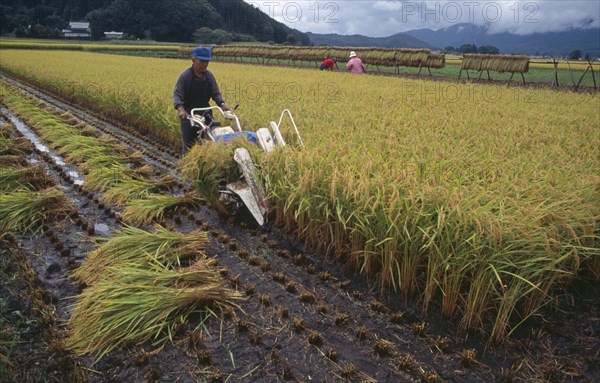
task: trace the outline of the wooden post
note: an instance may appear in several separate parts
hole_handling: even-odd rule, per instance
[[[569,69],[569,73],[572,81],[573,86],[576,86],[575,81],[573,77],[573,74],[571,68],[570,63],[567,59],[567,64]]]
[[[576,91],[578,89],[584,77],[587,73],[589,69],[589,67],[588,67],[583,74],[578,81],[576,86],[575,87]]]
[[[591,60],[587,60],[588,62],[588,66],[583,74],[580,78],[575,89],[578,89],[583,79],[589,70],[591,73],[594,85],[594,89],[597,89],[596,81],[595,80],[595,76],[593,70],[593,65]]]
[[[559,87],[558,72],[558,68],[559,60],[555,59],[553,59],[554,71],[554,80],[552,85],[558,87]]]
[[[588,60],[588,64],[589,64],[585,71],[580,78],[575,88],[577,90],[581,83],[581,82],[587,73],[590,69],[591,67],[593,71],[593,69],[591,64]],[[594,85],[595,83],[595,78],[594,80]]]
[[[591,73],[594,85],[594,89],[597,89],[597,87],[594,73],[593,68],[593,62],[590,60],[588,60],[589,65],[591,70]]]
[[[513,75],[514,77],[515,72],[511,72],[511,75],[508,81],[507,86],[507,87],[509,86],[511,81],[512,81]]]

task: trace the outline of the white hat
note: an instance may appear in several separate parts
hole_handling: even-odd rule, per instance
[[[351,51],[349,55],[350,58],[357,56],[355,52],[356,51]]]

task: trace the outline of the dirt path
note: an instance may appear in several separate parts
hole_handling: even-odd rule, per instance
[[[194,320],[179,329],[175,342],[157,349],[149,345],[135,345],[114,351],[94,365],[92,357],[79,358],[69,353],[58,358],[55,348],[43,346],[49,330],[60,342],[73,296],[82,290],[69,279],[69,272],[79,266],[94,245],[90,239],[105,236],[122,227],[118,208],[100,203],[98,194],[87,192],[73,181],[65,167],[57,166],[53,156],[36,151],[28,155],[28,161],[41,162],[73,202],[78,212],[58,224],[34,235],[26,234],[4,243],[0,249],[3,259],[27,259],[34,273],[30,288],[2,282],[2,299],[12,303],[2,314],[7,323],[16,323],[16,311],[35,319],[37,314],[28,304],[34,288],[40,290],[44,303],[53,310],[54,319],[41,330],[24,335],[24,342],[14,345],[11,355],[20,381],[72,381],[74,375],[91,382],[159,381],[168,382],[267,382],[288,381],[313,382],[600,382],[600,286],[591,282],[586,286],[575,286],[565,300],[571,302],[567,313],[544,313],[522,326],[512,340],[501,346],[486,346],[486,338],[476,335],[457,337],[456,325],[430,314],[426,316],[412,310],[414,306],[391,294],[380,294],[353,272],[302,245],[291,236],[272,226],[258,230],[242,223],[221,218],[207,207],[201,205],[167,217],[162,223],[173,230],[187,232],[201,228],[211,233],[209,252],[227,271],[223,272],[231,286],[245,293],[247,298],[235,312],[224,313],[221,319],[208,321],[200,331],[194,331],[198,323]],[[160,174],[169,173],[176,176],[176,151],[159,145],[150,136],[144,139],[132,129],[109,123],[11,79],[13,84],[45,103],[45,108],[66,112],[144,154],[145,160]],[[6,269],[16,282],[27,271]],[[20,123],[9,111],[4,110],[4,119]],[[177,190],[182,191],[190,187],[180,180]]]

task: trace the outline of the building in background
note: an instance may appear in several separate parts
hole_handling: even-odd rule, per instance
[[[62,31],[64,38],[76,38],[80,39],[85,38],[91,38],[91,31],[89,22],[69,22],[69,29],[63,29]]]
[[[111,31],[109,32],[104,32],[105,37],[108,39],[121,39],[124,37],[124,33],[123,32],[119,32]]]

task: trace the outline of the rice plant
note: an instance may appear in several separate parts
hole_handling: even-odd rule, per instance
[[[94,354],[97,361],[111,351],[126,344],[134,343],[139,344],[149,341],[156,346],[173,339],[174,327],[185,322],[191,313],[198,313],[203,317],[202,321],[216,315],[216,311],[235,307],[235,301],[241,299],[241,294],[227,288],[218,271],[212,267],[209,260],[203,259],[186,268],[174,270],[158,262],[153,263],[151,267],[132,264],[109,268],[111,278],[99,281],[76,296],[72,314],[68,322],[70,330],[66,343],[67,347],[78,354]]]
[[[149,194],[146,198],[129,201],[122,215],[123,220],[133,225],[146,225],[157,219],[161,219],[167,211],[175,211],[180,207],[192,205],[198,203],[199,199],[198,195],[194,193],[190,193],[183,196],[175,196],[156,194]]]
[[[162,227],[157,225],[154,231],[150,232],[137,228],[127,226],[123,229],[114,233],[109,239],[104,239],[102,244],[95,250],[88,254],[83,264],[73,272],[72,276],[79,281],[88,285],[92,285],[102,279],[110,278],[109,273],[110,269],[122,264],[131,265],[146,265],[156,260],[167,267],[172,267],[176,265],[181,265],[181,260],[200,258],[206,256],[205,249],[209,239],[205,231],[196,231],[185,234],[177,232],[172,232]]]
[[[84,168],[89,169],[101,166],[106,166],[117,163],[124,163],[126,158],[125,156],[119,155],[114,151],[113,151],[111,147],[99,145],[95,140],[93,143],[77,149],[70,150],[67,148],[63,148],[67,154],[66,160],[70,162],[80,163],[84,163]]]
[[[526,73],[529,69],[529,57],[521,55],[497,55],[475,54],[465,54],[462,63],[461,68],[467,70],[475,70],[479,71],[490,70],[500,72]]]
[[[6,122],[2,122],[4,123],[0,123],[0,138],[9,138],[14,132],[15,131],[12,125]]]
[[[104,192],[111,188],[129,180],[135,179],[137,175],[137,171],[119,163],[115,163],[108,166],[89,169],[85,176],[86,184],[86,188],[100,192]]]
[[[31,141],[30,143],[25,137],[20,137],[15,139],[0,137],[0,156],[11,155],[18,155],[30,152],[32,149]]]
[[[0,192],[7,192],[24,189],[33,190],[43,189],[54,185],[55,183],[53,179],[47,174],[45,166],[41,164],[23,167],[9,167],[3,168],[0,172]],[[0,156],[0,163],[1,163],[4,156]]]
[[[190,150],[179,162],[178,167],[183,177],[191,181],[194,187],[203,198],[212,204],[215,209],[222,212],[227,211],[218,199],[220,195],[219,190],[223,188],[227,183],[237,181],[240,176],[238,165],[233,159],[235,149],[241,146],[250,150],[251,156],[253,152],[256,159],[257,148],[243,141],[237,140],[227,145],[219,142],[207,142],[202,145],[195,145]]]
[[[303,151],[285,150],[258,158],[278,224],[377,281],[381,288],[417,298],[425,310],[440,309],[447,317],[458,317],[462,328],[488,330],[497,339],[509,334],[513,327],[539,307],[550,302],[574,278],[585,272],[600,279],[599,180],[600,116],[597,112],[598,94],[556,92],[543,89],[517,89],[479,84],[456,84],[362,75],[351,80],[343,73],[324,73],[288,68],[272,68],[267,75],[259,68],[214,62],[214,69],[223,72],[224,96],[272,82],[281,85],[257,94],[270,96],[253,98],[251,113],[241,108],[238,116],[246,128],[256,130],[285,108],[291,108],[307,144]],[[51,84],[68,96],[75,92],[78,100],[106,114],[148,129],[173,144],[180,143],[178,123],[168,99],[173,80],[181,70],[181,63],[139,58],[117,58],[91,54],[84,56],[75,52],[46,52],[57,63],[52,66],[34,59],[35,52],[3,51],[3,70],[42,84]],[[229,175],[222,170],[234,165],[225,148],[212,164],[208,155],[212,145],[193,148],[181,163],[188,179],[193,179],[204,198],[211,198]],[[84,78],[98,78],[101,91],[69,87],[74,75]],[[120,88],[125,78],[145,86],[132,90]],[[516,60],[511,70],[524,69],[525,61]],[[328,54],[326,47],[316,52],[293,52],[318,55]],[[298,76],[308,76],[312,81],[297,83]],[[296,89],[297,99],[283,92]],[[364,94],[378,95],[365,100]]]
[[[172,177],[164,177],[166,178],[151,181],[138,179],[123,179],[110,188],[102,195],[101,200],[105,203],[113,204],[121,206],[127,204],[129,201],[137,199],[143,199],[155,192],[173,185],[175,181]]]
[[[0,168],[7,168],[24,167],[28,164],[27,163],[24,158],[20,155],[0,155]]]
[[[218,143],[207,142],[206,144],[193,146],[190,150],[180,161],[179,166],[182,176],[192,181],[194,186],[203,197],[208,198],[217,194],[219,187],[223,181],[234,181],[238,175],[236,162],[232,161],[233,157],[234,148]]]
[[[39,227],[43,223],[58,219],[67,215],[73,208],[69,200],[59,188],[55,187],[51,187],[40,191],[18,191],[0,194],[0,233],[7,232],[24,232]]]
[[[66,160],[70,162],[79,163],[98,155],[103,155],[103,156],[112,154],[108,147],[101,145],[97,138],[78,135],[73,127],[66,125],[64,127],[69,133],[60,138],[46,137],[52,142],[56,144],[60,147],[60,151],[65,155]]]
[[[106,167],[119,166],[126,163],[125,158],[109,153],[102,154],[92,155],[83,162],[78,165],[78,167],[82,172],[86,173],[94,169]]]

